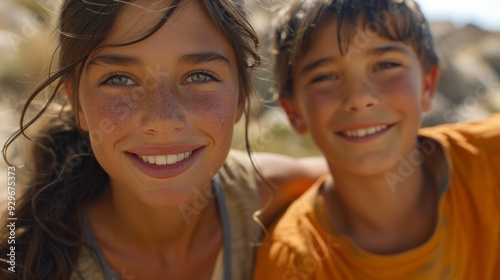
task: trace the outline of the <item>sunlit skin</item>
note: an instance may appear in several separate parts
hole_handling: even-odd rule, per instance
[[[155,205],[159,208],[175,207],[193,197],[193,188],[200,188],[206,185],[224,161],[229,150],[233,126],[241,114],[238,105],[239,89],[235,56],[231,44],[215,26],[198,6],[194,11],[189,3],[189,9],[181,6],[164,27],[150,38],[129,46],[103,48],[91,56],[81,80],[80,95],[81,112],[80,117],[82,128],[91,132],[94,154],[110,176],[112,189],[126,190],[150,205]],[[194,159],[187,170],[170,178],[154,178],[137,167],[132,160],[138,156],[170,155],[193,152],[187,160]],[[127,9],[118,21],[116,29],[105,43],[129,41],[135,37],[122,34],[143,34],[160,18],[151,16],[149,12],[136,9]],[[138,14],[149,14],[145,22],[133,20]]]
[[[234,125],[242,115],[246,92],[242,92],[233,45],[217,27],[198,1],[183,1],[162,27],[149,38],[130,45],[116,46],[142,38],[157,24],[173,1],[139,0],[125,5],[118,16],[113,28],[100,47],[87,60],[79,83],[78,104],[72,104],[78,116],[80,128],[89,133],[94,155],[110,177],[110,185],[86,209],[95,236],[108,262],[117,274],[124,279],[131,276],[142,279],[180,279],[211,279],[217,257],[222,248],[223,240],[221,224],[211,184],[212,177],[218,172],[229,152]],[[271,154],[256,154],[253,159],[263,170],[262,174],[277,187],[274,192],[263,179],[254,174],[262,207],[272,198],[275,198],[259,218],[267,227],[281,210],[315,181],[317,177],[327,172],[324,160],[317,158],[295,159]],[[69,100],[74,98],[72,80],[64,83]]]
[[[157,279],[159,272],[163,278],[209,278],[222,241],[219,221],[213,198],[200,215],[192,215],[188,228],[178,208],[181,203],[188,204],[196,194],[209,188],[211,179],[223,163],[229,151],[233,124],[241,117],[242,110],[235,55],[231,44],[217,28],[197,1],[189,1],[176,11],[162,28],[148,39],[129,46],[103,48],[93,53],[85,67],[80,83],[80,127],[90,133],[93,151],[98,161],[110,176],[110,188],[88,211],[98,239],[110,263],[117,273],[140,276],[144,279]],[[118,18],[113,31],[103,44],[123,43],[139,38],[152,28],[165,12],[159,10],[168,6],[170,1],[139,1],[146,9],[130,6],[125,8]],[[175,165],[152,165],[143,161],[139,156],[171,155],[193,153]],[[197,270],[180,269],[184,262]],[[187,248],[197,248],[196,254]],[[121,270],[126,263],[126,272]]]
[[[432,220],[421,217],[434,214],[433,195],[426,184],[422,166],[418,167],[395,191],[390,188],[384,175],[390,172],[396,172],[401,158],[406,158],[417,148],[416,141],[417,131],[421,124],[421,114],[429,109],[431,98],[434,93],[438,74],[437,68],[433,67],[428,73],[424,72],[414,49],[402,42],[389,40],[375,35],[367,42],[353,38],[347,54],[343,56],[338,48],[336,20],[331,20],[319,29],[311,48],[299,60],[294,68],[293,77],[293,100],[281,100],[296,130],[301,133],[310,132],[314,140],[326,157],[335,182],[330,182],[324,190],[328,198],[334,227],[353,238],[363,247],[374,252],[387,253],[400,251],[416,245],[427,238],[433,227]],[[358,47],[355,42],[365,42]],[[408,235],[400,234],[408,230]]]

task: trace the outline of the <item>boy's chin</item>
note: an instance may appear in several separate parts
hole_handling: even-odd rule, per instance
[[[369,177],[373,178],[380,177],[384,177],[388,173],[393,172],[394,168],[398,166],[398,160],[385,157],[368,157],[350,163],[349,165],[342,168],[353,175],[361,178],[364,177]]]

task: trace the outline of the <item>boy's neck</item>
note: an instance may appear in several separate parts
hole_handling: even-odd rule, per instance
[[[337,231],[352,238],[362,248],[373,253],[388,254],[404,251],[422,244],[429,238],[433,231],[435,225],[438,193],[434,182],[425,171],[424,165],[417,168],[398,188],[389,188],[384,175],[362,178],[344,173],[338,175],[332,169],[332,174],[336,181],[327,182],[322,190],[329,214],[330,222]]]

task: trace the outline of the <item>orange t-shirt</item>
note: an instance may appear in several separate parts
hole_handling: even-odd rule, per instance
[[[377,255],[363,250],[349,237],[340,234],[325,224],[327,213],[318,192],[326,178],[322,178],[300,198],[292,204],[267,236],[259,250],[254,279],[295,279],[299,280],[312,279],[434,279],[447,280],[470,279],[500,279],[500,113],[478,122],[444,125],[432,128],[425,128],[420,131],[420,139],[435,146],[436,153],[432,152],[431,163],[440,193],[437,224],[432,236],[421,246],[398,254],[388,255]]]

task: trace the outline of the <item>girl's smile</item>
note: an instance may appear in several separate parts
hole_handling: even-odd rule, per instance
[[[118,18],[111,35],[96,52],[91,55],[83,73],[80,84],[80,126],[89,132],[95,156],[109,175],[111,187],[118,192],[127,191],[147,204],[161,208],[174,207],[192,198],[194,188],[204,188],[223,163],[229,151],[232,137],[232,128],[241,115],[243,102],[240,98],[240,92],[236,57],[232,45],[210,18],[197,1],[189,1],[177,8],[177,10],[157,32],[144,40],[134,44],[122,46],[112,46],[117,42],[129,42],[144,34],[144,30],[150,30],[163,14],[151,12],[160,8],[126,6]],[[100,135],[100,139],[92,139],[92,135]]]
[[[177,146],[176,149],[185,150],[190,150],[186,152],[166,154],[168,152],[161,152],[161,150],[171,150],[159,147],[153,147],[133,149],[134,153],[126,153],[126,154],[133,165],[140,171],[146,175],[158,179],[168,179],[180,175],[192,166],[196,161],[202,152],[204,147],[193,149],[187,146]]]

